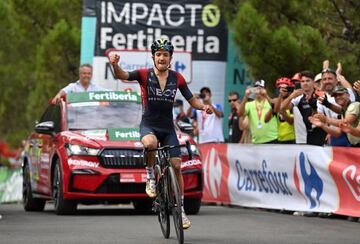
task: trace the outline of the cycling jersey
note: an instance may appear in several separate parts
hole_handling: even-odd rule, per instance
[[[186,100],[190,100],[193,96],[187,85],[185,80],[181,74],[170,69],[164,90],[161,90],[159,82],[153,68],[150,69],[141,69],[130,72],[128,80],[137,80],[141,87],[142,104],[143,110],[142,122],[151,126],[164,126],[173,127],[173,116],[172,114],[175,97],[178,88]]]
[[[186,100],[190,100],[193,96],[187,85],[185,80],[181,74],[175,71],[169,70],[168,75],[164,89],[162,90],[157,77],[153,69],[141,69],[130,72],[128,80],[137,80],[141,87],[142,104],[143,110],[142,120],[140,126],[140,134],[141,138],[150,134],[154,134],[162,145],[179,145],[179,144],[174,127],[173,116],[173,107],[177,90],[178,88]],[[169,151],[171,157],[180,157],[181,152],[179,148],[174,148]]]

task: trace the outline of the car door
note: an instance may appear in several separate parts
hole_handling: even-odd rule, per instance
[[[56,137],[52,135],[44,134],[38,134],[38,139],[39,143],[37,145],[37,151],[39,152],[39,156],[37,160],[38,164],[38,169],[39,179],[38,183],[40,192],[47,195],[51,195],[51,165],[50,161],[53,153],[56,150],[55,145],[56,141]],[[54,129],[55,133],[60,132],[61,128],[61,120],[60,105],[56,104],[51,104],[47,109],[39,122],[54,121]]]

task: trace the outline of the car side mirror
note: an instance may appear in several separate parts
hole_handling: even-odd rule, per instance
[[[45,134],[54,135],[54,122],[52,121],[47,121],[43,122],[36,124],[35,129],[36,132],[40,134]]]
[[[194,129],[192,125],[192,124],[181,121],[178,121],[177,124],[180,130],[181,131],[188,134],[192,136],[194,135]]]

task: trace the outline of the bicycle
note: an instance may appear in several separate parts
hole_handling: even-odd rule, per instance
[[[186,147],[189,155],[189,160],[192,160],[192,154],[190,148],[190,143],[187,141],[185,145],[167,145],[150,150],[144,150],[144,162],[146,162],[147,153],[155,151],[157,152],[156,161],[154,165],[154,170],[156,185],[156,197],[153,203],[153,209],[157,214],[163,236],[168,239],[170,235],[170,213],[173,215],[174,227],[179,244],[184,244],[184,239],[181,204],[181,195],[179,185],[173,168],[170,162],[170,157],[169,150],[182,147]]]

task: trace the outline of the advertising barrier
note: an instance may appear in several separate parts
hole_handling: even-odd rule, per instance
[[[10,169],[6,167],[0,167],[0,203],[15,202],[21,201],[22,199],[22,169],[20,168],[14,169]]]
[[[203,201],[229,204],[241,206],[299,211],[334,213],[359,217],[360,213],[360,163],[358,159],[360,154],[360,149],[336,148],[305,145],[255,145],[233,144],[205,144],[200,146],[203,160],[204,178],[204,188]]]

